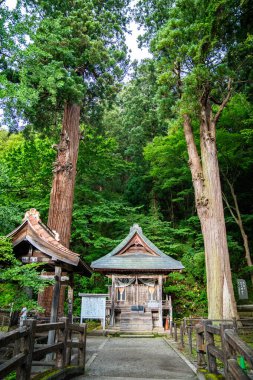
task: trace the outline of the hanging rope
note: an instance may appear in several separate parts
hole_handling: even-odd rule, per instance
[[[155,287],[157,279],[156,281],[156,279],[144,278],[139,278],[140,282],[147,286],[151,287]]]
[[[115,287],[126,287],[134,283],[135,279],[136,278],[115,278]]]

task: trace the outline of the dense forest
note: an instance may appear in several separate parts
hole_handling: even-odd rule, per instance
[[[78,0],[62,2],[58,0],[20,0],[14,9],[8,8],[4,1],[0,1],[0,104],[1,108],[0,153],[0,235],[4,236],[20,224],[26,210],[36,208],[45,224],[52,209],[52,180],[70,170],[66,165],[59,170],[59,156],[62,152],[64,119],[70,107],[81,114],[76,124],[79,131],[73,147],[76,155],[76,171],[69,188],[75,183],[73,204],[70,247],[89,263],[108,253],[128,234],[130,226],[138,222],[145,235],[167,254],[181,261],[186,268],[183,272],[170,274],[164,290],[173,298],[176,315],[207,315],[206,276],[203,230],[196,204],[196,182],[191,174],[193,163],[189,157],[189,142],[185,137],[185,129],[190,118],[198,155],[203,166],[201,124],[214,129],[214,135],[209,136],[210,141],[216,141],[229,255],[235,296],[238,302],[237,279],[242,278],[247,281],[250,299],[253,303],[253,269],[251,260],[253,249],[253,179],[253,3],[249,0],[139,0],[134,7],[127,0],[89,1]],[[148,46],[152,56],[139,62],[131,62],[124,39],[130,18],[134,18],[146,31],[139,39],[140,46]],[[107,280],[94,273],[91,279],[76,277],[78,291],[105,292]],[[0,296],[0,303],[5,304],[10,300]]]

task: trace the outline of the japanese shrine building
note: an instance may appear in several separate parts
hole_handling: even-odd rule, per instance
[[[94,271],[104,274],[112,280],[112,284],[109,288],[109,300],[107,306],[110,313],[110,325],[123,331],[159,331],[163,330],[163,320],[168,311],[172,314],[172,308],[171,301],[167,298],[163,301],[163,284],[170,272],[183,270],[184,266],[178,261],[160,251],[143,233],[141,228],[138,224],[134,224],[130,229],[130,233],[113,251],[92,263],[91,266]]]
[[[84,276],[91,277],[92,271],[88,264],[81,259],[79,254],[72,251],[61,244],[57,232],[53,231],[41,221],[39,213],[36,209],[31,209],[25,213],[22,224],[7,236],[12,240],[14,255],[25,264],[38,262],[43,263],[42,267],[45,272],[41,273],[43,278],[55,279],[55,286],[50,286],[38,295],[38,303],[45,309],[44,316],[54,318],[63,315],[63,310],[66,286],[68,286],[68,299],[73,305],[73,285],[74,287],[73,274],[76,273]]]

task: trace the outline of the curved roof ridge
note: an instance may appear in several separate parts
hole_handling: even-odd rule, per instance
[[[176,270],[183,269],[184,267],[181,262],[171,257],[163,252],[143,234],[142,229],[138,224],[134,224],[130,229],[129,234],[110,252],[104,256],[92,262],[91,265],[94,269],[121,269],[134,269],[134,267],[137,269],[145,269]],[[120,255],[116,254],[123,250],[135,235],[138,235],[140,238],[151,250],[157,254],[157,256],[152,258],[145,255],[137,255],[136,253],[128,256]]]
[[[77,257],[78,257],[79,259],[80,255],[72,251],[68,248],[63,245],[58,241],[56,240],[55,236],[51,236],[53,235],[47,231],[47,229],[43,223],[36,220],[31,216],[27,219],[29,226],[38,236],[44,243],[50,246],[55,249],[59,249],[61,252],[66,254],[70,256]],[[58,243],[56,244],[52,244],[51,241],[45,240],[45,237],[41,236],[36,229],[30,219],[31,218],[33,218],[36,223],[43,229],[43,232],[47,233],[53,240],[54,241]],[[54,232],[51,229],[52,233]]]

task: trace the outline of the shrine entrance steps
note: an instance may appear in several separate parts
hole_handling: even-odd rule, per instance
[[[142,312],[144,313],[133,311],[123,311],[121,312],[120,321],[120,332],[151,332],[153,331],[152,314],[151,312]]]

